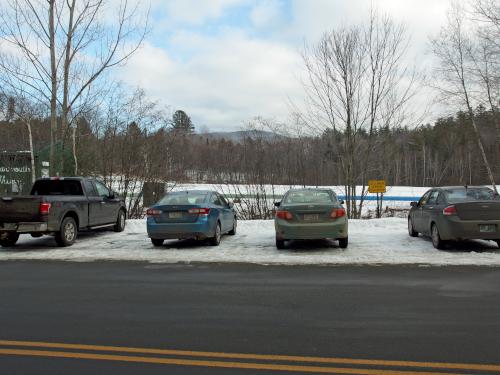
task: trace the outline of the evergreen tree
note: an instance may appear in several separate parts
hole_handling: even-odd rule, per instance
[[[190,134],[194,133],[195,128],[190,118],[185,112],[181,110],[177,110],[173,115],[172,120],[172,129],[175,131],[181,132],[183,133]]]

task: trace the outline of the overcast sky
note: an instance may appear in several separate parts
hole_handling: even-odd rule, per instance
[[[304,42],[315,43],[323,32],[343,24],[359,23],[366,20],[372,2],[380,12],[390,14],[395,20],[405,23],[411,37],[410,60],[423,67],[429,64],[430,57],[427,53],[429,35],[436,34],[445,21],[449,0],[225,0],[152,0],[151,11],[151,22],[152,30],[144,45],[119,73],[120,77],[129,84],[143,87],[148,94],[174,109],[182,109],[190,115],[197,129],[207,128],[211,131],[239,130],[244,122],[258,116],[286,122],[289,112],[289,100],[301,101],[302,90],[298,79],[302,68],[300,52]]]

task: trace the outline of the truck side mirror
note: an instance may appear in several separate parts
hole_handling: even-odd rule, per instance
[[[109,199],[115,199],[116,197],[116,193],[112,191],[111,190],[108,196]]]
[[[280,207],[281,203],[279,200],[278,202],[274,202],[274,206],[276,207]]]
[[[414,201],[412,201],[411,203],[410,201],[410,206],[413,207],[417,207],[418,206],[418,202]]]

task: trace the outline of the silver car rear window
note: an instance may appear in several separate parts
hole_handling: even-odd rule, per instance
[[[290,203],[288,204],[299,203],[333,203],[335,198],[330,192],[326,191],[290,191],[286,196],[283,203]]]

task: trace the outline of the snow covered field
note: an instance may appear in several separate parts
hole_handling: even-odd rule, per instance
[[[455,245],[444,251],[435,250],[428,238],[412,238],[408,236],[406,228],[406,219],[387,218],[367,220],[350,220],[349,225],[350,245],[345,251],[337,247],[337,243],[332,241],[299,242],[291,243],[284,251],[275,249],[273,221],[239,221],[237,236],[224,236],[220,247],[213,247],[191,241],[169,241],[161,248],[154,248],[146,234],[145,220],[128,220],[125,232],[121,233],[105,231],[82,233],[74,245],[67,248],[57,248],[52,237],[32,238],[28,235],[23,235],[14,249],[0,248],[0,260],[53,260],[76,261],[118,260],[141,261],[157,263],[198,262],[243,262],[260,264],[317,265],[352,264],[414,264],[437,265],[481,265],[500,266],[500,252],[495,242],[481,241],[471,241]]]

